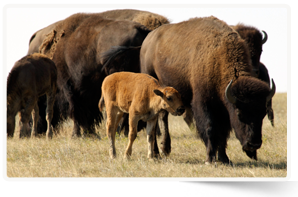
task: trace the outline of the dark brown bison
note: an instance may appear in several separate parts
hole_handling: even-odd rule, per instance
[[[169,23],[168,19],[163,16],[153,13],[145,11],[140,10],[128,9],[120,9],[118,10],[111,10],[99,13],[98,12],[98,16],[111,19],[126,20],[137,22],[147,27],[148,29],[153,30],[160,26],[164,24],[168,24]],[[51,33],[51,31],[55,29],[55,28],[58,24],[62,23],[63,20],[54,23],[44,28],[39,30],[32,35],[30,39],[29,44],[28,54],[36,53],[39,52],[39,48],[41,45],[47,34]]]
[[[241,23],[240,23],[235,26],[232,26],[239,34],[245,41],[248,46],[249,51],[251,58],[254,73],[255,77],[256,77],[266,82],[270,85],[270,79],[267,68],[264,64],[260,62],[260,58],[262,53],[262,47],[264,43],[268,40],[268,36],[266,32],[262,31],[264,33],[264,37],[262,37],[262,33],[256,28],[252,26],[248,26]],[[272,100],[271,100],[266,104],[268,105],[267,110],[267,114],[268,118],[270,121],[272,126],[274,126],[274,113],[272,107]]]
[[[252,62],[253,70],[253,75],[259,79],[260,79],[266,82],[270,85],[270,78],[268,74],[268,70],[264,64],[260,63],[260,59],[262,52],[262,48],[263,44],[267,41],[268,37],[267,33],[265,31],[261,31],[264,33],[264,37],[263,37],[261,32],[256,28],[252,26],[245,25],[241,23],[240,23],[235,26],[230,26],[238,32],[242,39],[244,39],[247,46],[250,54],[250,58]],[[190,108],[187,108],[186,112],[183,116],[185,121],[188,125],[189,127],[193,127],[193,116],[192,112]],[[267,104],[267,113],[268,117],[273,127],[274,125],[274,116],[272,106],[272,100],[270,100]]]
[[[96,14],[98,17],[102,17],[111,19],[124,20],[128,20],[140,23],[140,24],[145,25],[148,29],[152,30],[160,26],[160,25],[169,23],[169,21],[164,17],[160,15],[153,13],[145,11],[128,9],[121,10],[112,10]],[[41,46],[44,40],[49,40],[51,43],[54,39],[55,34],[57,31],[57,26],[62,24],[65,20],[61,20],[42,29],[33,34],[30,40],[29,48],[28,51],[28,55],[35,52],[39,52]],[[68,112],[69,104],[63,95],[64,94],[57,94],[56,101],[54,107],[55,108],[54,112],[54,116],[52,122],[53,126],[56,127],[58,123],[67,118]],[[41,118],[38,126],[40,131],[46,131],[46,119]],[[45,97],[41,97],[39,100],[39,107],[44,109],[45,105]],[[40,110],[40,116],[44,117],[43,110]],[[53,45],[52,42],[49,46]],[[59,100],[61,102],[56,102]]]
[[[140,46],[147,35],[150,31],[144,26],[136,22],[106,19],[101,17],[100,14],[86,14],[80,13],[69,17],[55,27],[54,31],[45,38],[40,50],[54,61],[56,65],[58,73],[58,77],[57,82],[59,91],[58,94],[62,99],[57,102],[69,103],[69,112],[70,116],[74,122],[73,136],[81,136],[80,127],[82,127],[85,134],[95,134],[94,126],[101,121],[102,116],[97,106],[101,95],[100,89],[103,79],[109,74],[119,71],[123,71],[140,72],[139,68],[139,64],[137,60],[125,59],[124,61],[125,65],[117,63],[116,67],[102,68],[103,63],[102,54],[113,46]],[[133,50],[134,56],[139,56],[139,50]],[[135,65],[134,67],[129,65]]]
[[[53,113],[53,107],[57,84],[56,85],[57,77],[57,71],[54,62],[42,54],[34,53],[36,54],[28,55],[16,62],[9,74],[7,80],[7,137],[13,137],[15,128],[15,117],[18,111],[20,114],[20,137],[28,137],[30,133],[29,130],[29,121],[32,111],[33,121],[33,125],[31,135],[33,138],[37,133],[37,122],[39,118],[39,109],[37,103],[38,98],[43,95],[46,95],[47,100],[46,117],[48,127],[47,132],[47,138],[51,138],[53,134],[52,127],[50,126]]]
[[[206,164],[215,161],[218,152],[218,159],[224,163],[229,163],[230,161],[226,153],[227,140],[232,129],[234,129],[236,136],[241,143],[243,149],[250,158],[257,159],[257,149],[261,147],[262,141],[261,137],[262,123],[264,117],[266,113],[267,102],[272,98],[275,92],[275,86],[273,82],[271,90],[268,84],[254,77],[253,69],[247,45],[237,32],[230,27],[224,22],[214,17],[209,17],[205,18],[196,18],[183,22],[175,24],[164,25],[150,33],[144,41],[140,51],[141,72],[149,74],[159,80],[161,84],[174,87],[181,94],[184,105],[191,108],[194,115],[197,130],[207,149]],[[161,127],[168,128],[167,121],[167,112],[164,114]],[[128,47],[127,51],[131,51]]]

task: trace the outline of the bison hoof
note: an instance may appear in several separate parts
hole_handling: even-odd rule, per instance
[[[166,147],[162,147],[161,152],[163,155],[168,156],[170,155],[171,151],[171,149]]]
[[[212,163],[208,161],[207,162],[206,160],[205,165],[211,165]]]

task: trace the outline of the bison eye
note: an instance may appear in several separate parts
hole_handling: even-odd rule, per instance
[[[243,118],[242,115],[241,111],[238,109],[237,108],[236,113],[239,119],[242,119]]]
[[[167,97],[168,102],[169,101],[172,101],[172,97]]]

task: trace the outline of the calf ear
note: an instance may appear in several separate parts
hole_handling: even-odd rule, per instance
[[[161,90],[156,89],[154,91],[155,94],[161,97],[163,97],[164,94],[160,91]]]

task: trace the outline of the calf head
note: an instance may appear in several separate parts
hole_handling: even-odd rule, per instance
[[[240,141],[243,149],[249,157],[253,159],[257,159],[257,155],[256,150],[260,148],[262,144],[262,123],[267,111],[267,104],[272,98],[275,93],[275,85],[272,79],[272,89],[270,89],[269,85],[262,81],[252,77],[240,77],[232,86],[232,79],[226,88],[225,95],[228,101],[229,105],[229,110],[231,125],[234,129],[236,136]]]
[[[183,114],[185,110],[181,98],[181,96],[177,90],[171,87],[164,87],[166,88],[155,89],[154,92],[157,95],[161,97],[161,108],[171,113],[172,115],[177,116],[177,115],[179,116]]]

